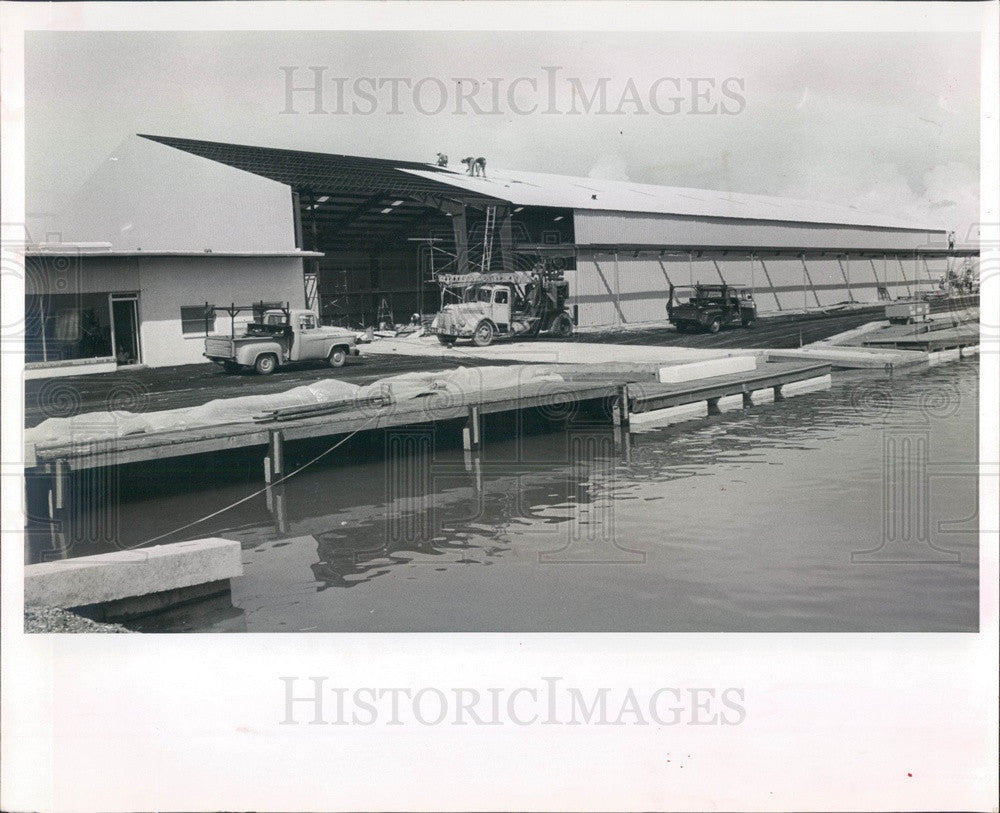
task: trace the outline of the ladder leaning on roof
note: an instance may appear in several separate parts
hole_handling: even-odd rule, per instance
[[[480,272],[485,273],[490,272],[492,257],[493,231],[495,226],[496,218],[496,206],[487,206],[485,214],[483,241],[483,252],[480,267]]]

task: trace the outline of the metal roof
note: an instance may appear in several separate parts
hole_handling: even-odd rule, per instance
[[[140,137],[286,184],[296,190],[313,190],[320,195],[334,190],[367,198],[382,191],[385,195],[428,194],[440,195],[456,189],[453,185],[439,183],[435,175],[448,173],[432,164],[254,146],[143,134]],[[422,175],[407,174],[406,170],[422,170]],[[484,194],[471,190],[476,197]]]
[[[901,218],[865,212],[854,207],[820,202],[754,194],[681,187],[661,186],[631,182],[498,169],[488,168],[488,177],[473,177],[462,171],[445,169],[433,173],[436,182],[450,184],[461,189],[506,200],[517,206],[541,206],[592,210],[721,218],[862,226],[923,231],[944,231],[903,222]],[[421,177],[431,177],[427,169],[401,168],[403,172]]]
[[[207,251],[159,250],[128,250],[96,249],[92,247],[83,248],[70,244],[31,246],[25,250],[25,257],[110,257],[114,258],[131,257],[192,257],[263,258],[319,258],[325,255],[321,252],[301,250],[277,251],[272,252]]]
[[[901,218],[865,212],[851,206],[747,193],[657,185],[501,169],[487,166],[488,177],[471,177],[463,169],[441,168],[435,164],[214,142],[163,136],[139,134],[141,137],[289,185],[295,190],[312,190],[318,195],[337,193],[363,200],[379,197],[398,197],[448,194],[468,200],[509,202],[513,205],[650,214],[875,227],[926,232],[945,231],[904,222]]]

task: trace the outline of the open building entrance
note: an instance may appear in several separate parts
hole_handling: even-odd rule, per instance
[[[120,365],[132,365],[141,363],[141,358],[138,325],[138,296],[134,294],[109,294],[111,316],[112,338],[116,362]]]

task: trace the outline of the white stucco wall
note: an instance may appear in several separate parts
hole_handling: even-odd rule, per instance
[[[29,264],[26,293],[139,293],[138,304],[142,363],[152,367],[203,362],[203,334],[183,335],[181,327],[181,306],[236,303],[247,305],[259,300],[289,302],[292,307],[304,307],[303,262],[300,258],[231,258],[206,256],[184,257],[131,257],[123,258],[89,256],[77,258],[65,266],[50,258],[32,260]],[[216,331],[229,333],[229,317],[219,316]]]
[[[140,264],[140,310],[141,338],[145,363],[152,366],[203,362],[203,336],[183,335],[181,330],[180,305],[195,305],[207,302],[219,305],[233,303],[247,305],[260,300],[289,302],[292,307],[304,307],[304,293],[302,260],[297,258],[252,259],[234,258],[164,258],[144,259]],[[228,317],[220,316],[217,322],[218,332],[228,332]]]
[[[46,217],[43,226],[35,226],[34,240],[48,242],[108,242],[114,251],[197,251],[262,253],[294,250],[295,239],[291,190],[285,185],[136,136],[129,136],[100,166],[61,210]]]

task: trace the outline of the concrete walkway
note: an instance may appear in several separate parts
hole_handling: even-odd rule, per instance
[[[548,341],[540,342],[498,342],[488,347],[479,347],[469,344],[459,344],[452,348],[442,345],[434,335],[412,338],[383,338],[363,346],[363,354],[373,356],[395,355],[429,357],[456,361],[462,359],[476,359],[482,361],[513,361],[539,363],[584,364],[612,362],[654,364],[664,366],[736,356],[755,355],[762,351],[733,348],[708,349],[670,346],[594,343],[577,341],[567,342]]]

